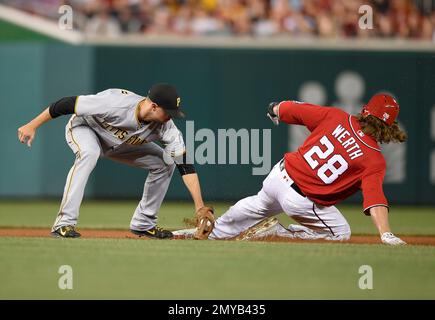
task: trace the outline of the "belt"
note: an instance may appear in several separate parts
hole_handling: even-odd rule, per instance
[[[307,197],[306,196],[301,190],[297,184],[293,181],[293,182],[290,186],[300,195],[303,197]],[[279,164],[280,170],[288,175],[285,169],[284,160],[285,159],[282,159]]]

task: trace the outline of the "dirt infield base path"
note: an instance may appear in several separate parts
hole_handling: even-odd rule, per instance
[[[138,239],[138,237],[125,230],[109,230],[87,229],[78,230],[82,234],[82,238],[93,238]],[[19,228],[0,228],[0,237],[50,237],[50,229],[37,228],[33,229],[27,228],[17,229]],[[435,246],[435,236],[401,236],[401,238],[409,244],[416,245],[424,245]],[[363,236],[359,235],[355,235],[348,241],[344,241],[341,243],[362,244],[381,244],[380,240],[378,236],[372,235]],[[270,237],[255,241],[279,242],[302,243],[330,243],[330,241],[318,240],[298,240],[279,237]],[[176,238],[176,240],[183,240],[183,238]],[[145,240],[148,238],[139,238]]]

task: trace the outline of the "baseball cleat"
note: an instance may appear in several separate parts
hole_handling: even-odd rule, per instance
[[[78,238],[82,235],[76,231],[74,226],[63,226],[59,228],[52,232],[51,231],[51,235],[52,237],[61,238]]]
[[[130,231],[134,234],[139,236],[140,237],[146,237],[156,239],[172,239],[174,236],[172,232],[168,230],[166,230],[160,227],[156,226],[148,230],[141,231],[139,230],[130,229]]]
[[[268,218],[263,220],[251,227],[234,238],[236,240],[249,240],[258,238],[262,238],[267,236],[276,235],[276,228],[275,228],[279,223],[278,219],[274,217],[270,217]]]

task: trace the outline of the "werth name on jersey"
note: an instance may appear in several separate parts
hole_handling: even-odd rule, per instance
[[[124,130],[115,127],[111,125],[105,121],[102,121],[98,122],[103,128],[110,132],[116,137],[122,141],[124,141],[127,136],[128,136],[128,132]],[[130,137],[124,142],[131,145],[141,145],[148,142],[147,141],[146,139],[143,139],[136,135]]]
[[[363,156],[363,152],[361,151],[360,147],[356,142],[355,138],[351,137],[349,131],[345,130],[345,128],[340,125],[339,124],[333,132],[332,131],[332,136],[345,148],[347,153],[348,153],[351,160],[353,160],[361,156]]]

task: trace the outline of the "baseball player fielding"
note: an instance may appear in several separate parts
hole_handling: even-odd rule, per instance
[[[185,162],[185,146],[182,135],[171,118],[184,118],[184,111],[180,109],[181,99],[175,87],[169,84],[160,83],[152,86],[146,96],[138,95],[130,91],[121,89],[109,89],[94,95],[85,95],[65,97],[53,103],[38,116],[27,124],[18,129],[18,139],[30,147],[35,137],[37,128],[51,119],[64,115],[72,115],[65,129],[65,138],[75,157],[75,162],[68,174],[59,211],[51,232],[53,237],[74,238],[80,237],[80,233],[76,231],[79,212],[88,178],[101,157],[135,167],[150,171],[144,185],[143,195],[131,219],[130,230],[134,235],[160,239],[169,239],[173,237],[172,232],[157,226],[157,215],[168,188],[173,173],[176,166],[193,200],[197,212],[204,207],[199,180],[193,165]],[[160,142],[164,148],[155,143]]]

